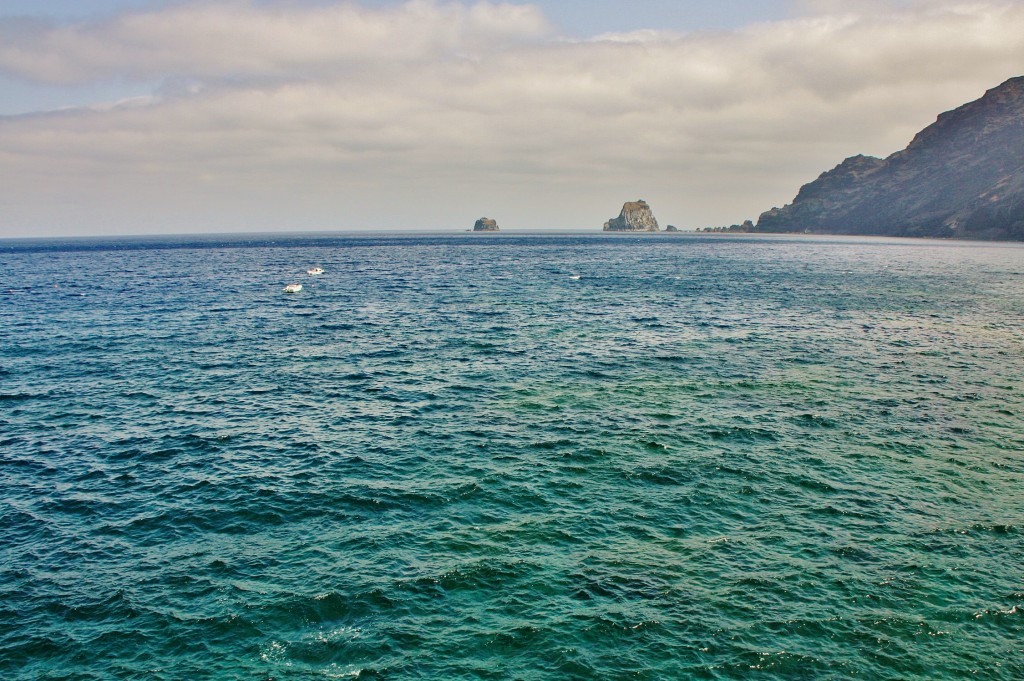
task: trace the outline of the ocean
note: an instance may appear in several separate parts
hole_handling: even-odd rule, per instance
[[[355,233],[0,241],[0,677],[7,679],[469,680],[682,679],[1024,679],[1024,252],[1022,244],[798,236],[573,234]]]

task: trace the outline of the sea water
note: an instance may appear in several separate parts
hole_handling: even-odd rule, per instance
[[[1021,679],[1024,675],[1024,253],[1022,245],[832,238],[509,233],[489,235],[380,234],[0,241],[0,676],[5,679],[553,679]]]

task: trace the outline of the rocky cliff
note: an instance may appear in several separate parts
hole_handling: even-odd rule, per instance
[[[626,202],[623,206],[618,217],[610,220],[604,224],[603,231],[648,231],[655,232],[659,231],[659,226],[648,204],[643,199],[633,202]]]
[[[474,225],[473,231],[499,231],[499,229],[496,220],[484,217],[477,220]]]
[[[907,148],[884,159],[862,156],[851,157],[802,188],[791,204],[762,213],[756,226],[756,231],[826,233],[1024,240],[1024,77],[1016,77],[987,92],[982,98],[940,115],[935,123],[918,133]]]

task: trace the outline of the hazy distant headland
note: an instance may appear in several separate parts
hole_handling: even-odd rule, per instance
[[[792,203],[761,213],[756,225],[749,223],[700,231],[808,232],[813,233],[984,239],[1024,240],[1024,76],[1011,79],[985,93],[984,97],[938,116],[937,121],[917,134],[907,148],[883,159],[861,155],[851,157],[802,187]]]

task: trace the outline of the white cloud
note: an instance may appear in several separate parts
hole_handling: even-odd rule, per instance
[[[469,7],[460,4],[413,0],[397,7],[373,10],[348,2],[319,7],[258,5],[246,0],[221,0],[214,2],[193,2],[154,12],[129,13],[103,22],[71,25],[48,25],[16,18],[0,22],[0,69],[21,77],[50,83],[67,84],[111,77],[150,79],[170,75],[204,77],[293,77],[340,69],[362,67],[364,60],[390,63],[429,59],[459,51],[471,54],[544,37],[552,28],[536,7],[480,2]]]
[[[645,196],[663,221],[689,227],[738,221],[793,197],[799,185],[853,153],[887,154],[900,148],[939,112],[975,98],[1019,71],[1024,61],[1024,8],[1015,3],[924,3],[902,10],[826,13],[725,32],[682,35],[653,31],[572,41],[557,38],[537,7],[481,3],[469,6],[418,1],[379,11],[346,4],[316,8],[231,2],[191,4],[84,25],[30,27],[0,49],[0,72],[51,83],[134,77],[165,82],[152,98],[99,107],[0,119],[0,229],[149,229],[450,226],[490,213],[510,227],[600,226],[626,199]]]

